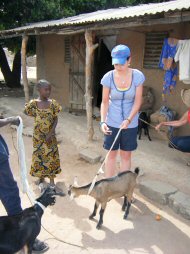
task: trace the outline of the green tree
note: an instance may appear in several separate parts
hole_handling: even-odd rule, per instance
[[[64,16],[66,17],[75,14],[74,10],[71,9],[69,2],[69,0],[61,1],[63,0],[15,0],[0,0],[0,18],[1,22],[0,27],[1,30],[10,29],[21,26],[31,23],[35,22],[60,18]],[[20,51],[21,45],[21,40],[19,37],[18,39],[12,38],[0,42],[0,67],[4,77],[6,83],[8,87],[20,87],[21,65],[21,55]],[[8,49],[15,53],[12,70],[10,69],[3,47],[8,47]],[[30,52],[35,50],[34,46],[34,38],[31,37],[29,43]]]

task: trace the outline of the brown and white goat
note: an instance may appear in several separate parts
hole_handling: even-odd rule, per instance
[[[94,187],[90,194],[96,201],[94,207],[93,213],[89,216],[89,219],[93,219],[96,215],[99,204],[100,205],[101,205],[100,213],[99,211],[100,217],[98,223],[96,227],[98,229],[100,229],[103,223],[103,217],[107,203],[108,202],[112,199],[122,197],[124,197],[124,202],[122,208],[123,211],[125,211],[124,215],[124,219],[128,219],[127,218],[131,204],[132,197],[133,193],[136,183],[136,179],[139,172],[139,168],[136,168],[134,172],[130,171],[126,171],[118,174],[118,175],[113,177],[100,180],[96,182]],[[83,186],[78,186],[76,182],[76,180],[73,185],[70,185],[68,192],[68,193],[72,198],[77,197],[81,195],[87,195],[89,189],[91,185],[91,183],[87,185]]]

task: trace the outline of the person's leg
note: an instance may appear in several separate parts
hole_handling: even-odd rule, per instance
[[[22,212],[20,196],[19,195],[19,190],[17,184],[14,179],[12,174],[8,160],[3,162],[0,165],[0,198],[5,208],[7,213],[9,216],[14,215],[16,215]]]
[[[55,183],[55,177],[50,177],[50,186],[51,186],[55,189],[56,195],[63,196],[61,197],[65,196],[65,194],[62,189],[58,187]]]
[[[54,187],[55,185],[54,177],[50,178],[50,185]]]
[[[186,153],[190,156],[190,136],[181,136],[177,137],[173,137],[171,140],[171,144],[170,142],[169,147],[171,147]],[[190,166],[190,162],[187,162],[187,166]]]
[[[6,211],[9,216],[16,215],[22,212],[20,196],[19,195],[19,190],[16,182],[13,177],[9,163],[9,152],[8,147],[4,139],[0,135],[0,199],[5,208]]]
[[[120,172],[126,171],[131,169],[131,151],[128,151],[120,150]]]
[[[190,153],[190,136],[181,136],[177,137],[173,137],[171,140],[170,147],[173,147],[174,144],[174,148],[181,151],[186,153]]]
[[[120,159],[121,161],[120,166],[120,170],[121,172],[129,170],[131,170],[131,159],[132,151],[136,149],[137,147],[137,136],[138,128],[136,127],[134,128],[130,128],[122,130],[120,144]]]
[[[105,177],[110,177],[114,176],[117,170],[116,160],[118,151],[119,149],[120,144],[120,140],[121,134],[119,136],[116,141],[115,138],[117,136],[119,129],[120,128],[116,128],[109,126],[108,126],[111,132],[111,134],[109,135],[104,135],[104,143],[103,147],[107,150],[107,154],[111,148],[112,146],[112,148],[112,151],[110,152],[108,157],[106,161],[105,162]],[[113,145],[114,140],[115,142],[113,148],[112,145]]]
[[[111,151],[105,163],[105,177],[108,178],[114,176],[116,171],[116,160],[118,151],[116,150],[112,151]]]

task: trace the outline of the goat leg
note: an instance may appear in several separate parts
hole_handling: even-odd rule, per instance
[[[139,128],[139,141],[141,139],[142,129],[143,128]]]
[[[32,254],[33,244],[29,243],[31,244],[28,244],[28,250],[27,254]]]
[[[27,254],[32,254],[32,252],[34,244],[36,237],[35,239],[30,241],[27,245]]]
[[[23,249],[16,253],[21,254],[28,254],[29,253],[28,250],[28,246],[26,245],[22,248]],[[32,253],[32,252],[31,251],[31,253]]]
[[[103,217],[106,206],[107,203],[103,203],[102,205],[101,203],[101,208],[99,214],[100,216],[99,221],[96,227],[98,229],[100,229],[103,223]]]
[[[122,211],[125,211],[127,204],[127,198],[128,197],[124,196],[124,201],[122,207]]]
[[[122,218],[127,219],[129,212],[131,204],[132,203],[128,201],[127,203],[127,207],[125,211],[124,217]]]
[[[151,141],[151,139],[149,133],[149,129],[147,127],[147,133],[149,141]]]
[[[89,219],[92,220],[96,215],[99,204],[96,200],[94,207],[93,213],[89,216]]]

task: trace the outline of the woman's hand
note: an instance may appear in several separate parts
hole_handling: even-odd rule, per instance
[[[120,126],[121,129],[127,129],[130,123],[131,122],[127,119],[125,120],[124,120]]]
[[[101,125],[101,129],[104,134],[107,135],[111,135],[111,132],[109,128],[106,123],[102,123]]]
[[[155,128],[158,132],[159,131],[161,127],[161,126],[164,124],[160,123],[159,124],[155,126]]]

